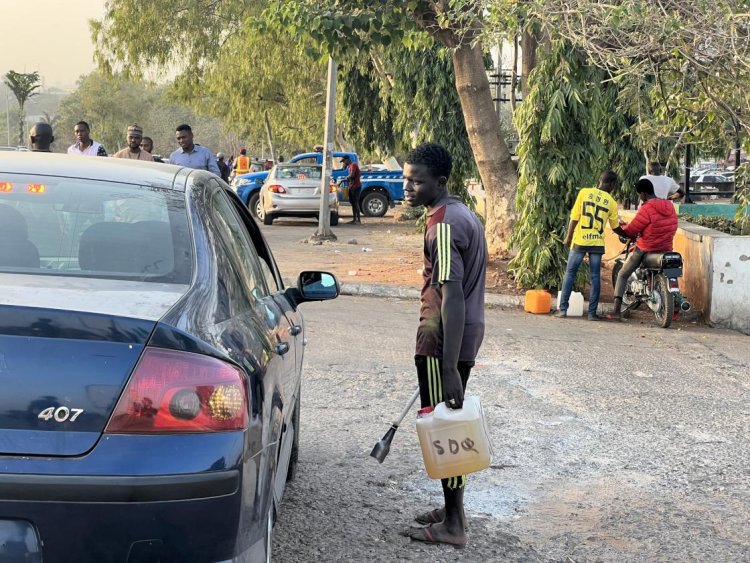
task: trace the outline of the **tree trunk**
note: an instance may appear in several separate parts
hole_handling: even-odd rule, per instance
[[[469,139],[486,195],[486,231],[489,250],[493,254],[509,251],[510,238],[515,221],[515,201],[517,182],[517,173],[506,144],[501,134],[499,122],[496,116],[481,48],[467,44],[455,48],[452,57],[456,83]]]
[[[266,109],[264,112],[265,122],[267,135],[271,157],[271,161],[276,165],[276,158],[275,147],[272,132],[270,119],[268,110]]]
[[[537,54],[537,50],[539,43],[539,36],[537,31],[524,31],[522,38],[522,98],[525,99],[529,91],[529,76],[531,72],[536,65]]]
[[[24,115],[23,106],[18,106],[20,107],[19,112],[19,139],[18,146],[25,146],[24,137],[24,131],[25,119]]]

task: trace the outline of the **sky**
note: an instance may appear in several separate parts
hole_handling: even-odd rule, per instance
[[[96,67],[93,58],[94,48],[90,38],[88,20],[100,18],[104,12],[105,0],[0,0],[0,74],[4,75],[9,69],[21,72],[39,71],[46,87],[72,88],[80,75],[88,73]]]

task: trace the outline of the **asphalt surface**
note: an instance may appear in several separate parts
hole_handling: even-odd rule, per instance
[[[494,451],[492,468],[470,476],[465,499],[469,522],[469,543],[465,549],[418,544],[403,535],[417,513],[440,505],[439,483],[428,480],[423,469],[412,412],[397,433],[390,454],[381,466],[368,455],[415,389],[413,350],[418,301],[344,296],[332,302],[304,305],[308,336],[303,383],[300,463],[296,480],[287,487],[274,537],[274,560],[294,562],[347,561],[750,561],[750,478],[750,341],[746,335],[683,323],[668,331],[635,321],[619,324],[535,316],[518,311],[488,310],[486,338],[467,392],[480,396],[488,419]]]

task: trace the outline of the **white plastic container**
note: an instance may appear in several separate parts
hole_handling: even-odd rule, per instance
[[[573,291],[571,294],[569,300],[569,304],[567,312],[567,316],[582,316],[584,309],[584,299],[582,293]],[[561,292],[559,292],[557,298],[557,308],[559,311],[560,307]]]
[[[440,403],[431,411],[429,407],[419,411],[416,423],[418,436],[428,477],[435,479],[447,478],[479,471],[489,467],[491,460],[491,450],[482,408],[478,396],[465,396],[462,409],[449,409],[444,403]]]

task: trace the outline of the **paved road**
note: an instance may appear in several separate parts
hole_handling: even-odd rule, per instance
[[[468,391],[481,397],[490,423],[495,455],[492,468],[470,477],[466,500],[471,525],[467,549],[418,545],[402,535],[415,514],[440,503],[439,485],[425,478],[412,416],[405,421],[383,466],[368,455],[416,386],[412,360],[417,302],[344,296],[334,302],[305,305],[309,334],[303,390],[301,453],[298,477],[287,489],[275,535],[275,560],[301,562],[340,561],[750,561],[750,447],[750,339],[736,333],[686,325],[678,330],[664,330],[637,323],[610,324],[532,316],[517,311],[488,311],[487,337]]]

